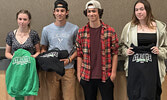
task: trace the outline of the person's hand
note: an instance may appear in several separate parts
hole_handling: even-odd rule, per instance
[[[150,49],[153,51],[150,51],[154,54],[159,54],[159,49],[155,46]]]
[[[80,83],[81,78],[80,75],[81,74],[77,74],[77,78]]]
[[[30,56],[36,58],[35,55],[32,55]]]
[[[131,50],[133,49],[131,46],[130,48],[128,48],[126,53],[128,54],[126,55],[133,55],[135,53]]]
[[[68,65],[69,63],[69,59],[60,59],[60,61],[64,61],[64,66]]]
[[[110,78],[112,82],[114,81],[116,77],[116,73],[111,73],[111,74]]]

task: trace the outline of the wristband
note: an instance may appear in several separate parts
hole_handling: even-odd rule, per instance
[[[70,58],[68,58],[69,62],[67,63],[70,63]]]
[[[73,62],[72,61],[71,57],[67,58],[69,59],[69,63]]]

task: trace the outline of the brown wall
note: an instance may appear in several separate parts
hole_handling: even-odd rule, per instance
[[[15,17],[16,12],[21,9],[27,9],[31,12],[32,16],[32,25],[31,23],[32,28],[38,32],[41,37],[41,31],[44,26],[49,24],[54,21],[54,19],[52,15],[53,9],[53,5],[55,0],[0,0],[0,47],[4,47],[5,45],[5,41],[6,35],[8,32],[17,28],[17,25]],[[102,18],[104,22],[114,27],[119,36],[120,36],[123,26],[129,21],[130,21],[132,15],[134,2],[137,0],[99,0],[101,3],[103,9],[104,7],[104,13],[103,18]],[[87,19],[83,14],[83,10],[85,7],[85,5],[88,0],[66,0],[69,4],[70,14],[69,21],[81,27],[87,23]],[[166,23],[167,23],[167,4],[166,0],[149,0],[152,6],[153,13],[156,18]]]

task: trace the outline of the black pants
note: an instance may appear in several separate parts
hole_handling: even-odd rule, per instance
[[[114,85],[112,81],[111,82],[110,77],[105,83],[100,80],[102,79],[91,79],[90,81],[86,81],[81,79],[80,83],[83,88],[84,92],[85,100],[97,100],[97,92],[98,88],[99,88],[101,96],[102,96],[102,100],[114,100],[113,97],[113,93]]]

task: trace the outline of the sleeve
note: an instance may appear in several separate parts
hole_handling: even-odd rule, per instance
[[[162,59],[167,59],[167,33],[166,28],[163,33],[162,40],[161,37],[159,41],[163,41],[160,43],[159,49],[159,52],[158,57],[160,57]]]
[[[80,34],[81,34],[79,29],[76,39],[76,42],[77,54],[78,57],[82,57],[83,55],[81,43],[81,38]]]
[[[7,35],[6,40],[6,44],[9,44],[7,45],[12,46],[12,32],[9,32]]]
[[[49,42],[48,44],[48,32],[44,29],[46,28],[43,28],[42,33],[40,44],[43,45],[48,46]]]
[[[112,55],[117,55],[118,53],[118,46],[119,48],[118,42],[118,38],[116,33],[114,29],[113,31],[112,36],[112,46],[111,47],[112,51]]]
[[[35,44],[39,43],[40,39],[38,33],[35,31],[33,31],[33,38],[32,36],[33,40],[33,45],[37,45]]]
[[[73,47],[71,51],[70,50],[70,55],[72,55],[76,50],[76,39],[78,32],[79,27],[76,25],[76,27],[74,28],[73,41]]]
[[[78,33],[79,28],[80,27],[76,26],[74,31],[73,44],[75,44],[77,35]]]
[[[128,48],[128,43],[129,39],[128,41],[128,35],[127,34],[129,30],[130,26],[130,24],[126,24],[128,25],[124,25],[126,26],[124,27],[120,38],[119,45],[119,51],[121,55],[127,57],[128,55],[127,56],[126,52],[129,47]]]

